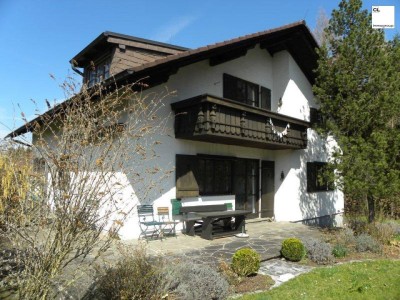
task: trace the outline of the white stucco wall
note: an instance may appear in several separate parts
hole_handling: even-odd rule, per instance
[[[284,114],[303,120],[309,121],[309,106],[315,107],[311,85],[293,59],[287,51],[282,51],[271,56],[267,51],[256,47],[247,51],[247,55],[225,63],[210,67],[208,60],[198,62],[188,66],[180,68],[176,74],[170,76],[169,80],[165,85],[150,89],[146,93],[157,93],[164,92],[166,87],[170,90],[176,90],[177,94],[173,97],[167,97],[164,101],[164,105],[160,110],[160,115],[169,118],[167,125],[169,136],[154,136],[152,139],[162,141],[157,147],[158,159],[148,163],[161,168],[173,171],[176,154],[186,154],[193,155],[200,154],[220,155],[271,161],[275,161],[275,217],[277,221],[294,221],[331,214],[344,210],[343,195],[340,191],[312,193],[306,193],[306,163],[310,161],[327,161],[329,157],[330,146],[334,145],[334,141],[323,141],[312,129],[308,129],[308,148],[303,150],[268,150],[203,142],[187,141],[174,138],[173,129],[174,123],[170,103],[207,93],[213,95],[222,97],[223,89],[222,84],[223,72],[256,83],[272,90],[272,110]],[[175,175],[172,171],[168,176],[158,182],[159,190],[145,197],[137,193],[137,204],[153,203],[155,208],[162,206],[171,206],[171,199],[176,198]],[[122,239],[138,238],[140,232],[135,209],[120,232]],[[197,199],[184,199],[185,205],[190,205],[195,202],[224,203],[231,199],[224,197],[201,197]],[[135,201],[132,197],[133,186],[131,191],[121,192],[120,197]],[[280,175],[283,170],[285,177],[282,181]],[[128,182],[130,178],[120,178]],[[132,163],[132,168],[137,167]],[[180,223],[178,230],[182,228]]]

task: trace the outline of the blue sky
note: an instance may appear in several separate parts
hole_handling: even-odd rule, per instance
[[[276,27],[304,19],[312,30],[315,26],[318,12],[323,9],[328,16],[337,6],[340,0],[294,0],[280,1],[258,0],[204,0],[200,1],[176,0],[158,0],[148,1],[126,0],[0,0],[0,55],[1,59],[0,78],[0,138],[23,123],[21,119],[21,109],[30,120],[37,113],[42,113],[46,111],[45,98],[52,104],[60,102],[66,97],[59,86],[66,77],[74,74],[69,65],[69,60],[103,31],[111,31],[183,46],[193,48]],[[400,0],[364,0],[364,7],[371,11],[371,5],[394,5],[396,9],[396,29],[386,30],[389,37],[400,30]],[[50,73],[56,78],[51,79]]]

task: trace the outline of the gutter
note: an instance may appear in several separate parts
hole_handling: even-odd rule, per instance
[[[75,67],[76,62],[75,60],[71,60],[70,64],[73,71],[83,77],[84,75],[85,74],[78,69],[76,68],[78,67]]]

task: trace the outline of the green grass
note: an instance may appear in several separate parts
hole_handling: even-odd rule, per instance
[[[266,292],[244,296],[241,300],[282,299],[288,300],[293,299],[366,299],[400,299],[400,261],[378,260],[376,261],[369,261],[343,264],[338,266],[318,268],[306,274],[301,275],[276,288]]]

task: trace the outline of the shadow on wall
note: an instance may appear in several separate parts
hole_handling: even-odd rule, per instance
[[[343,207],[340,204],[340,192],[335,190],[333,191],[307,192],[307,162],[327,162],[329,159],[329,147],[326,146],[326,140],[319,137],[313,130],[309,130],[309,140],[307,149],[301,150],[288,151],[281,156],[282,163],[278,166],[278,177],[276,181],[277,190],[282,189],[293,188],[291,196],[298,199],[298,208],[293,208],[294,214],[289,218],[295,222],[301,222],[308,225],[315,225],[324,227],[341,226],[341,218],[336,216]],[[280,176],[282,170],[286,178],[281,180]],[[291,182],[290,180],[294,175],[297,180]],[[296,183],[296,187],[291,185]],[[285,182],[288,178],[289,182]]]
[[[319,161],[320,162],[328,162],[329,160],[330,147],[333,141],[329,137],[325,138],[319,137],[314,130],[309,130],[310,137],[308,147],[305,152],[301,157],[301,164],[303,172],[299,172],[300,186],[299,193],[300,203],[300,207],[303,217],[302,223],[309,225],[314,225],[324,227],[330,227],[341,226],[341,217],[340,213],[342,208],[338,209],[337,207],[339,194],[337,190],[329,191],[307,192],[307,162]]]
[[[151,204],[175,187],[175,173],[174,175],[175,166],[174,155],[169,155],[164,151],[163,144],[168,143],[168,139],[172,139],[172,137],[167,135],[153,135],[150,139],[150,141],[146,141],[146,145],[141,145],[143,150],[142,153],[132,153],[130,164],[131,173],[127,177],[129,184],[132,188],[138,205]]]

